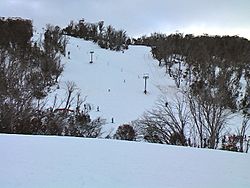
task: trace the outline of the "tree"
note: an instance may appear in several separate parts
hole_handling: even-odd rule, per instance
[[[70,36],[79,38],[83,38],[85,40],[90,40],[97,44],[102,48],[108,49],[116,51],[120,51],[128,49],[128,45],[130,44],[129,38],[127,36],[125,31],[123,30],[115,30],[114,26],[109,25],[106,27],[104,27],[104,23],[105,22],[101,21],[97,23],[89,23],[83,19],[78,22],[79,23],[74,23],[72,20],[70,23],[67,27],[63,29],[63,33]]]
[[[240,127],[236,130],[236,134],[238,138],[239,144],[239,152],[246,152],[248,151],[249,141],[247,138],[246,134],[248,129],[249,129],[250,123],[250,98],[248,94],[249,90],[248,92],[250,86],[248,85],[246,88],[246,94],[241,101],[241,102],[239,106],[240,110],[239,110],[242,116],[242,122]]]
[[[0,97],[1,95],[0,104],[0,115],[1,119],[0,124],[0,131],[10,133],[29,133],[30,131],[28,125],[32,117],[36,110],[35,104],[37,100],[40,100],[46,97],[49,92],[51,87],[57,83],[57,79],[60,75],[62,71],[62,66],[60,62],[60,55],[62,51],[60,47],[64,45],[64,37],[54,34],[54,28],[50,29],[51,32],[45,32],[45,40],[41,44],[33,43],[31,39],[33,30],[32,29],[32,23],[30,20],[16,19],[6,19],[8,20],[1,19],[1,32],[5,33],[6,37],[5,41],[1,42],[0,49],[0,57],[1,61],[0,68],[0,80],[1,86]],[[57,34],[59,32],[58,28],[55,28]],[[14,32],[17,35],[13,35]]]
[[[114,136],[115,139],[123,140],[127,140],[131,141],[135,140],[136,136],[135,130],[134,129],[131,125],[125,124],[120,126],[119,126]]]
[[[214,149],[218,147],[219,140],[222,134],[222,132],[231,114],[230,110],[227,109],[220,103],[222,96],[212,90],[208,89],[204,89],[204,86],[203,89],[199,88],[199,92],[195,93],[191,92],[187,93],[188,103],[190,110],[192,122],[194,126],[194,130],[193,131],[198,134],[194,134],[198,137],[197,144],[201,147],[208,147]]]
[[[248,129],[250,125],[249,123],[250,119],[250,115],[248,114],[249,115],[244,115],[242,122],[242,123],[241,127],[237,129],[237,135],[239,139],[239,152],[242,152],[247,151],[247,143],[246,144],[244,148],[244,142],[247,142],[247,140],[246,136],[246,132]]]
[[[58,104],[57,105],[57,101],[54,102],[54,106],[52,110],[52,118],[46,121],[46,125],[50,126],[45,129],[51,129],[52,126],[59,131],[58,135],[64,135],[82,137],[97,137],[101,136],[101,131],[102,127],[106,122],[105,120],[99,117],[95,119],[91,120],[89,113],[90,109],[85,109],[86,103],[86,96],[83,100],[78,88],[74,82],[66,82],[65,93],[64,98],[61,99],[62,103]],[[48,124],[53,124],[51,126]],[[55,100],[58,100],[57,97]],[[56,125],[54,126],[54,124],[58,124]],[[56,117],[56,122],[55,120]]]
[[[183,145],[183,146],[187,145],[187,136],[189,124],[189,113],[184,98],[178,95],[172,104],[163,97],[159,100],[155,109],[146,112],[143,117],[136,122],[137,126],[139,126],[139,130],[141,130],[141,134],[144,135],[144,139],[149,142],[167,144],[179,145]]]

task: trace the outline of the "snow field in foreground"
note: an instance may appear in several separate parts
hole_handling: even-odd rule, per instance
[[[112,187],[116,188],[184,188],[211,188],[216,187],[239,188],[250,188],[250,170],[249,166],[250,162],[250,155],[246,154],[204,149],[199,149],[155,144],[109,140],[77,138],[46,136],[26,136],[8,135],[0,134],[0,147],[2,151],[0,157],[0,187],[5,188],[53,188],[57,187],[64,188],[72,187],[77,188],[108,188]]]

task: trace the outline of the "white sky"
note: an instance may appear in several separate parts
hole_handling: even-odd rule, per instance
[[[110,24],[119,29],[125,29],[130,36],[139,36],[145,34],[149,34],[153,32],[161,32],[169,34],[177,31],[185,33],[201,34],[205,33],[212,34],[219,34],[238,35],[250,39],[250,0],[122,0],[61,0],[0,0],[0,16],[15,16],[32,19],[35,25],[44,26],[48,23],[55,24],[61,26],[66,26],[72,20],[77,21],[83,17],[89,22],[97,22],[101,20],[105,21],[106,25]]]

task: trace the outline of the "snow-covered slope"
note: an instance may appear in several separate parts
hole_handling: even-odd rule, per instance
[[[165,68],[159,67],[157,61],[153,59],[149,47],[141,46],[129,46],[129,49],[123,52],[118,52],[102,49],[97,45],[91,42],[80,39],[69,37],[69,43],[67,47],[67,52],[70,52],[70,60],[67,56],[62,59],[65,66],[63,74],[60,78],[60,89],[50,95],[48,105],[52,105],[55,94],[56,93],[61,95],[61,99],[65,97],[65,83],[68,81],[74,81],[80,90],[83,98],[87,97],[85,102],[91,106],[90,114],[92,118],[100,117],[106,119],[107,123],[103,127],[104,136],[112,132],[114,133],[116,128],[121,125],[137,119],[147,110],[151,110],[161,95],[173,101],[178,90],[172,78],[165,72]],[[242,124],[242,118],[238,115],[234,114],[230,120],[226,132],[233,132]],[[143,78],[144,74],[148,74],[150,79],[147,79],[147,95],[144,94],[145,81]],[[93,64],[90,63],[90,52],[93,51]],[[73,104],[71,108],[76,108]],[[113,118],[114,123],[111,123]],[[250,129],[247,133],[249,134]]]
[[[79,89],[80,88],[83,96],[87,96],[86,101],[88,103],[92,106],[91,117],[96,117],[100,116],[106,119],[108,124],[105,126],[107,131],[120,125],[129,122],[138,118],[144,111],[152,108],[158,98],[163,92],[167,91],[169,96],[173,95],[177,92],[174,86],[174,82],[168,77],[163,68],[161,70],[158,66],[158,63],[153,60],[150,52],[150,48],[138,46],[130,46],[129,50],[123,52],[116,52],[102,49],[90,42],[74,38],[69,38],[69,42],[67,51],[70,51],[70,59],[64,57],[65,66],[65,70],[61,79],[61,87],[63,90],[66,81],[74,81]],[[149,76],[147,83],[147,89],[148,93],[144,95],[144,81],[143,76],[146,72]],[[92,64],[90,64],[90,51],[94,51]],[[114,120],[114,124],[111,124],[112,117]],[[97,112],[98,105],[100,111]]]
[[[246,154],[203,149],[198,149],[183,147],[179,147],[155,144],[127,142],[123,141],[92,139],[44,136],[26,136],[6,135],[0,134],[0,146],[1,150],[0,161],[0,188],[58,188],[128,188],[215,188],[219,187],[234,188],[250,188],[250,155]]]
[[[43,136],[0,135],[0,146],[1,150],[0,161],[0,188],[7,188],[66,188],[70,187],[77,188],[192,188],[212,188],[216,187],[239,188],[250,188],[249,173],[250,155],[246,154],[184,147],[180,147],[145,143],[110,140],[78,138]],[[60,85],[59,94],[64,93],[65,81],[74,81],[81,90],[83,96],[87,96],[86,101],[92,107],[91,118],[100,116],[107,119],[108,124],[103,128],[106,133],[122,124],[136,119],[146,110],[152,108],[160,95],[164,93],[171,99],[178,92],[173,81],[165,73],[151,57],[150,48],[135,46],[124,52],[114,52],[101,49],[93,43],[77,39],[70,38],[68,48],[70,52],[70,59],[64,57],[65,71],[60,79]],[[148,73],[147,88],[148,93],[144,95],[143,73]],[[94,62],[90,65],[90,51],[94,51]],[[110,122],[114,117],[114,123]],[[96,111],[98,106],[100,111]],[[54,93],[49,96],[53,97]]]

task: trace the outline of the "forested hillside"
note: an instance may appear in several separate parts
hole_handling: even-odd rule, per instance
[[[130,102],[125,110],[135,114],[145,113],[141,116],[122,122],[111,131],[104,134],[106,138],[144,141],[156,143],[229,150],[234,151],[247,152],[249,147],[249,139],[247,133],[250,117],[250,54],[250,44],[249,40],[236,36],[211,36],[207,35],[197,36],[176,33],[170,35],[155,33],[148,37],[144,36],[136,39],[128,37],[124,30],[116,30],[110,25],[105,28],[103,20],[97,23],[88,23],[83,19],[76,23],[72,21],[67,27],[62,29],[57,26],[47,25],[40,37],[34,36],[32,21],[19,18],[0,18],[0,25],[0,56],[1,60],[0,71],[0,133],[16,133],[48,135],[64,135],[86,137],[100,137],[103,133],[103,127],[107,124],[107,119],[98,116],[90,117],[93,106],[89,105],[82,93],[78,92],[78,86],[72,81],[66,81],[66,95],[58,97],[57,92],[62,85],[59,81],[64,73],[64,67],[72,71],[68,76],[85,84],[82,88],[89,86],[95,88],[92,94],[97,96],[96,101],[103,105],[104,96],[110,101],[128,99]],[[79,75],[75,75],[82,66],[82,49],[87,49],[87,55],[95,53],[88,45],[79,46],[82,40],[89,40],[98,45],[97,55],[90,62],[93,67],[89,67],[89,60],[84,59],[88,64],[84,66]],[[135,50],[138,45],[148,50],[156,61],[146,57],[145,50],[135,52],[140,54],[138,60],[145,64],[134,63],[136,55],[134,51],[127,53],[129,45]],[[112,125],[114,123],[114,115],[121,117],[119,109],[124,108],[124,103],[114,104],[113,109],[109,108],[105,113],[110,113]],[[152,96],[150,100],[157,95],[162,94],[152,109],[145,108],[149,102],[144,97]],[[153,81],[148,85],[153,87],[152,93],[146,91],[146,78]],[[236,122],[235,116],[237,116],[237,128],[233,131],[229,125],[229,121]],[[169,87],[170,79],[175,83],[175,90],[171,95]],[[136,91],[145,80],[145,89],[144,94]],[[100,48],[111,50],[110,57],[106,56]],[[158,62],[157,72],[152,70],[152,63]],[[150,71],[155,75],[140,75],[144,70]],[[112,93],[110,87],[116,88],[116,96],[110,97]],[[104,78],[93,78],[97,73],[106,77]],[[72,62],[73,64],[65,66],[64,62]],[[110,83],[101,83],[100,79],[106,80]],[[99,88],[103,88],[99,94],[95,93]],[[71,47],[67,49],[68,42],[72,42]],[[126,65],[130,65],[132,69],[126,70]],[[54,98],[49,97],[50,93],[55,93]],[[138,104],[131,112],[131,106]],[[134,112],[141,108],[143,112]],[[109,61],[115,57],[114,63]],[[109,93],[101,93],[105,89]],[[121,78],[123,82],[116,82]],[[101,111],[98,105],[97,112]],[[165,70],[163,76],[161,69]],[[134,91],[128,91],[127,87]],[[102,71],[107,71],[104,75]]]
[[[250,42],[246,39],[236,36],[211,36],[205,35],[201,36],[185,35],[178,33],[169,35],[154,33],[150,37],[144,36],[137,39],[133,39],[133,44],[138,45],[145,45],[151,47],[152,56],[159,61],[159,67],[165,67],[166,73],[175,81],[176,87],[180,88],[182,95],[175,100],[174,104],[164,99],[161,100],[156,108],[146,113],[145,116],[136,122],[137,126],[144,127],[144,135],[148,141],[161,143],[187,145],[202,147],[217,148],[222,143],[222,148],[232,150],[238,150],[236,144],[240,144],[239,151],[243,151],[243,143],[246,138],[246,131],[249,125],[250,103],[250,53]],[[224,132],[230,118],[236,112],[242,115],[242,120],[241,126],[233,136],[226,136]]]
[[[71,95],[75,87],[74,83],[68,83],[68,95],[63,97],[66,101],[63,109],[57,109],[57,105],[49,108],[46,105],[46,97],[58,84],[58,79],[61,75],[63,71],[63,65],[61,61],[62,54],[65,57],[67,41],[66,37],[62,35],[62,30],[57,26],[47,25],[42,37],[33,41],[33,27],[31,21],[19,18],[0,18],[0,58],[1,62],[0,67],[0,133],[6,133],[52,135],[63,135],[80,136],[97,137],[100,133],[100,127],[103,121],[91,120],[87,111],[82,111],[83,103],[79,94],[75,108],[78,109],[71,114],[67,113],[70,107]]]

